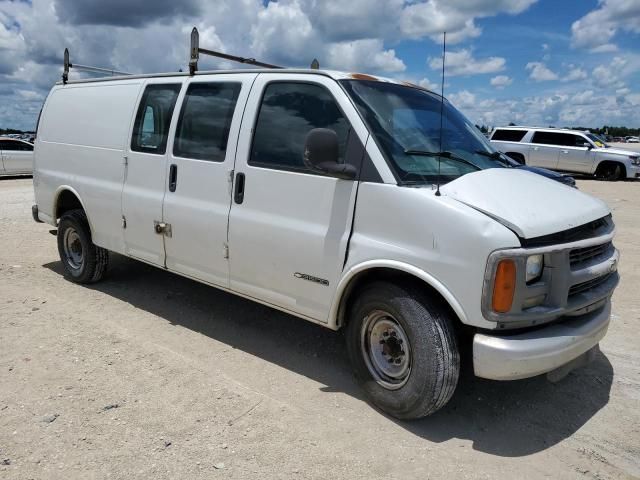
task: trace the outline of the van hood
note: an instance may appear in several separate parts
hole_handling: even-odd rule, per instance
[[[493,168],[467,174],[441,187],[440,193],[469,206],[497,220],[522,238],[529,239],[556,233],[586,224],[609,214],[610,210],[604,202],[580,191],[544,177],[540,175],[518,169]]]

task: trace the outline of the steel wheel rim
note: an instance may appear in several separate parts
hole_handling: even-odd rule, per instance
[[[75,229],[70,227],[65,230],[63,240],[63,247],[65,259],[68,266],[74,270],[78,270],[82,267],[84,258],[82,243],[79,235]]]
[[[363,321],[361,332],[361,349],[363,357],[369,371],[378,384],[389,390],[395,390],[401,388],[408,380],[411,370],[412,357],[410,344],[403,328],[397,320],[389,313],[381,310],[374,310]]]

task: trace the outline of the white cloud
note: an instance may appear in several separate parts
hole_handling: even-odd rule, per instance
[[[499,75],[495,77],[494,77],[490,80],[490,84],[498,89],[503,89],[508,86],[513,82],[513,79],[505,75]]]
[[[599,0],[598,8],[592,11],[572,24],[571,29],[572,34],[571,45],[575,48],[585,48],[597,52],[609,52],[614,51],[618,48],[611,41],[620,30],[625,32],[640,33],[640,3],[636,0]]]
[[[445,66],[447,74],[452,76],[484,74],[498,72],[504,70],[506,61],[503,57],[491,57],[479,59],[474,58],[471,51],[467,49],[461,49],[463,50],[447,52]],[[437,70],[442,69],[442,59],[439,57],[430,57],[428,64],[432,69]]]
[[[435,92],[439,92],[441,89],[441,85],[437,83],[431,82],[428,78],[424,77],[418,81],[418,85],[422,87]]]
[[[557,80],[558,79],[558,75],[549,69],[544,63],[538,62],[528,62],[525,68],[530,71],[530,78],[537,82]]]
[[[583,80],[587,78],[588,76],[587,72],[583,69],[579,67],[570,66],[570,70],[565,76],[561,78],[561,81],[566,82],[573,82]]]
[[[384,50],[382,40],[378,39],[365,39],[356,41],[337,43],[332,45],[328,48],[327,57],[329,64],[334,68],[345,70],[368,71],[374,70],[388,72],[398,72],[403,71],[407,68],[401,59],[397,58],[394,50]]]
[[[438,40],[442,33],[446,30],[448,43],[457,43],[469,38],[477,37],[480,33],[480,29],[474,24],[474,19],[492,16],[499,13],[516,14],[521,13],[537,0],[429,0],[422,2],[409,2],[401,12],[399,26],[402,34],[412,38],[421,38],[428,36]]]
[[[494,126],[504,126],[511,122],[529,125],[567,127],[578,126],[595,127],[605,125],[636,124],[640,123],[640,93],[628,93],[622,97],[607,93],[599,93],[593,90],[572,93],[546,93],[534,96],[502,100],[490,98],[482,98],[479,94],[466,90],[449,95],[450,100],[475,124]]]
[[[628,62],[625,58],[619,57],[614,57],[609,65],[599,65],[592,70],[592,80],[597,87],[609,89],[623,88],[625,83],[621,80]]]

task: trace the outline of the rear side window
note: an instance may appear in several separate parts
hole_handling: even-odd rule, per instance
[[[562,146],[569,146],[573,147],[578,146],[582,147],[584,143],[589,143],[582,137],[574,134],[555,132],[535,132],[532,139],[532,143],[553,145]]]
[[[220,162],[224,161],[230,128],[237,100],[241,87],[241,83],[199,83],[190,85],[187,91],[178,123],[176,133],[173,152],[174,156]]]
[[[492,135],[491,140],[504,141],[520,142],[526,133],[526,130],[516,130],[496,129]]]
[[[166,150],[167,138],[172,115],[181,84],[159,84],[157,85],[150,85],[146,87],[139,106],[135,121],[131,144],[131,149],[135,151],[158,154],[164,154]]]
[[[9,151],[33,151],[33,145],[23,142],[16,141],[12,140],[0,140],[0,150]]]
[[[350,126],[330,92],[320,85],[304,83],[276,82],[268,85],[265,90],[256,125],[249,164],[277,169],[309,171],[303,162],[304,144],[306,136],[313,128],[323,128],[332,129],[337,133],[340,145],[340,161],[344,161],[346,147]]]

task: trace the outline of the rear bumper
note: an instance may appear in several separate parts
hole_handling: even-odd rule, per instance
[[[503,336],[495,336],[484,334],[475,334],[473,342],[473,360],[475,376],[496,380],[513,380],[531,377],[555,370],[571,362],[596,346],[606,333],[610,321],[611,307],[610,299],[607,299],[605,305],[599,310],[553,325],[526,333]]]

